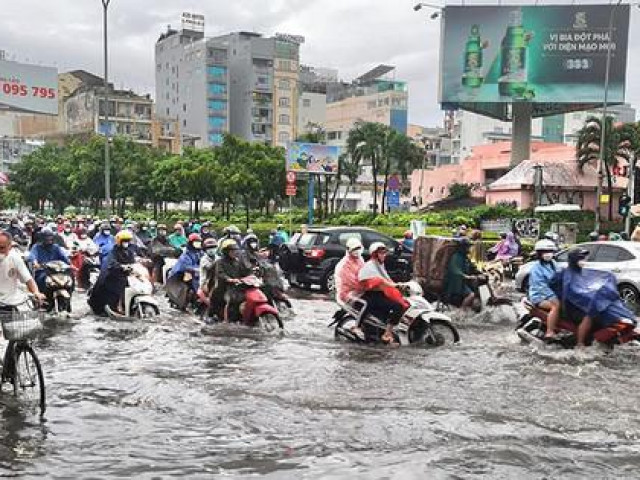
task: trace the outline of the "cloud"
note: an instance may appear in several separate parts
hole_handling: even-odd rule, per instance
[[[302,48],[302,61],[307,64],[337,68],[343,78],[349,80],[380,63],[395,65],[397,78],[408,81],[410,90],[410,118],[412,122],[432,125],[442,123],[442,113],[437,102],[440,23],[429,19],[429,11],[413,12],[413,0],[207,0],[112,0],[109,10],[110,76],[116,85],[154,94],[154,45],[159,35],[170,24],[177,27],[183,10],[205,14],[208,36],[234,31],[247,30],[270,34],[282,32],[304,35],[307,41]],[[19,60],[58,66],[60,70],[84,69],[102,74],[102,8],[100,0],[22,0],[18,2],[4,2],[0,19],[0,45]],[[640,36],[632,34],[640,25],[640,10],[634,8],[631,25],[627,91],[627,100],[640,108],[640,85],[631,79],[640,78],[640,63],[632,60],[640,57]]]

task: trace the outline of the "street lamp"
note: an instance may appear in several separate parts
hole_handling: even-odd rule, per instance
[[[111,201],[110,186],[110,161],[109,114],[109,108],[108,104],[109,100],[108,67],[108,8],[111,0],[101,0],[103,7],[103,31],[104,37],[103,41],[104,49],[104,106],[105,128],[105,148],[104,152],[105,160],[105,197],[107,210]]]

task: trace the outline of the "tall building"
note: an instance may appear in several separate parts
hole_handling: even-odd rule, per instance
[[[253,32],[239,32],[212,38],[205,38],[204,31],[186,28],[179,31],[170,29],[160,37],[156,44],[156,90],[158,115],[178,121],[182,132],[199,138],[197,144],[203,146],[220,145],[224,133],[230,133],[251,141],[259,141],[282,146],[296,137],[298,128],[298,83],[299,49],[304,38],[280,34],[268,38]]]

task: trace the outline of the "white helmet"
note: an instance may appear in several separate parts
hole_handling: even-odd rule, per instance
[[[350,237],[347,241],[346,243],[346,247],[348,252],[351,252],[358,249],[363,247],[362,243],[358,238],[354,237]]]
[[[554,242],[550,240],[546,239],[542,239],[535,243],[534,250],[537,252],[553,252],[557,251],[557,248]]]
[[[371,244],[369,248],[369,252],[371,255],[379,250],[384,249],[386,252],[387,248],[384,243],[380,242],[375,242]]]

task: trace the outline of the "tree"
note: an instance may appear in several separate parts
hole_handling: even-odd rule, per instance
[[[612,198],[613,186],[612,170],[623,160],[628,162],[633,152],[638,150],[638,131],[636,126],[632,124],[614,124],[613,117],[607,117],[605,121],[605,140],[603,156],[603,170],[606,177],[609,197]],[[588,164],[596,168],[601,149],[601,118],[591,117],[586,120],[585,126],[578,132],[576,151],[578,167],[581,171]],[[613,215],[613,202],[609,200],[609,221]]]

